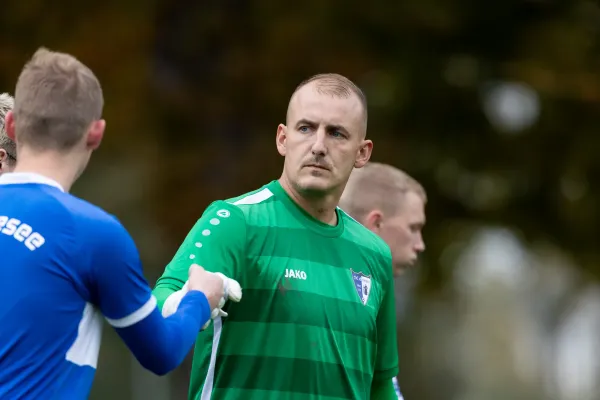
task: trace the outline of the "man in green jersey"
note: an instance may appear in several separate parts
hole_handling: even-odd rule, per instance
[[[346,186],[340,201],[340,208],[383,239],[390,247],[392,254],[395,275],[399,275],[407,268],[415,263],[419,253],[425,251],[425,245],[421,233],[426,221],[425,212],[425,207],[427,200],[426,192],[420,183],[404,172],[392,166],[374,162],[369,162],[363,168],[354,170]],[[393,377],[393,383],[398,399],[403,400],[397,379]]]
[[[366,138],[367,116],[366,99],[361,90],[345,77],[335,74],[321,74],[302,82],[291,97],[285,123],[278,126],[276,138],[277,149],[285,160],[281,177],[252,192],[231,199],[212,202],[194,226],[153,290],[160,306],[184,285],[190,260],[202,265],[208,271],[219,272],[238,281],[244,290],[242,301],[225,305],[226,318],[217,317],[211,326],[199,334],[194,357],[189,399],[295,400],[300,399],[395,399],[392,380],[397,373],[396,325],[391,252],[383,240],[336,207],[352,170],[363,167],[370,158],[373,144]]]

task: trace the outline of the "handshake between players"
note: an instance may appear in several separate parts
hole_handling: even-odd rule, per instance
[[[188,292],[196,290],[204,293],[209,303],[211,311],[211,319],[228,316],[222,309],[228,300],[239,302],[242,296],[242,291],[238,282],[220,273],[207,272],[204,268],[196,264],[191,264],[189,271],[189,278],[181,290],[174,293],[167,298],[163,306],[162,311],[163,316],[167,317],[175,313],[182,299]],[[210,319],[203,325],[202,329],[206,329],[210,323]]]

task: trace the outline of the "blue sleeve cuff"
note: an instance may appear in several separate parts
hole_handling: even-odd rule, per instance
[[[210,319],[211,313],[210,306],[206,297],[201,291],[189,291],[183,298],[176,312],[167,318],[164,318],[156,306],[151,314],[136,324],[123,328],[117,328],[118,333],[127,345],[141,365],[158,375],[164,375],[178,366],[184,359],[191,349],[203,325]]]
[[[178,308],[178,312],[183,309],[185,309],[185,313],[190,315],[197,319],[198,322],[201,327],[209,320],[211,316],[211,312],[210,305],[206,296],[203,292],[192,290],[187,293],[182,299]]]

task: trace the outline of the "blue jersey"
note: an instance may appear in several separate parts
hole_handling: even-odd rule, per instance
[[[97,365],[103,320],[107,320],[117,331],[142,364],[157,373],[165,373],[180,363],[193,344],[196,334],[210,315],[208,303],[202,293],[194,292],[196,296],[187,297],[192,310],[173,319],[169,328],[159,312],[149,286],[143,275],[137,250],[129,234],[116,219],[97,207],[65,192],[56,182],[35,174],[13,173],[0,176],[0,341],[0,399],[84,399],[88,397]],[[179,349],[168,341],[188,342]],[[160,354],[153,359],[147,352]],[[172,351],[181,353],[173,359]]]

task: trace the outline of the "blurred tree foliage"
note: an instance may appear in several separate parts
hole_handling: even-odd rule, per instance
[[[376,4],[310,1],[295,5],[265,0],[253,3],[232,1],[209,4],[189,1],[163,2],[156,31],[154,97],[163,99],[156,105],[162,150],[176,156],[168,158],[159,189],[163,195],[156,206],[158,212],[170,217],[169,236],[180,238],[210,200],[247,191],[278,175],[281,163],[273,145],[276,124],[283,121],[289,95],[300,80],[317,72],[334,71],[347,75],[365,89],[370,101],[370,134],[375,141],[374,159],[402,167],[424,182],[431,196],[427,231],[430,284],[444,283],[447,273],[436,261],[452,235],[452,220],[492,222],[516,227],[529,240],[549,240],[571,252],[582,267],[596,274],[600,265],[597,248],[600,222],[597,186],[592,178],[600,172],[599,141],[595,124],[600,95],[600,82],[598,78],[600,11],[595,3],[587,1],[530,1],[516,0],[500,2],[454,1],[385,2]],[[486,118],[481,96],[486,87],[498,81],[522,82],[537,92],[542,106],[537,123],[515,134],[503,133]]]
[[[13,88],[21,66],[39,45],[70,52],[92,67],[104,84],[109,132],[97,161],[140,156],[135,160],[152,170],[153,177],[143,189],[149,194],[147,206],[175,247],[210,200],[246,191],[278,176],[281,162],[272,143],[277,123],[283,122],[289,96],[299,80],[318,72],[333,71],[345,74],[363,87],[370,99],[370,134],[376,144],[373,158],[404,168],[426,184],[431,197],[427,234],[430,245],[427,257],[434,261],[445,244],[448,222],[453,219],[494,221],[518,227],[529,239],[546,238],[572,252],[584,268],[594,270],[599,266],[596,246],[599,233],[598,188],[593,178],[600,170],[600,140],[595,132],[596,113],[600,98],[600,82],[598,78],[600,10],[592,1],[517,0],[494,2],[426,0],[406,2],[354,3],[314,0],[294,5],[272,1],[176,2],[60,1],[60,6],[35,0],[7,3],[0,17],[0,82],[5,89]],[[482,104],[482,90],[494,81],[522,81],[538,92],[542,110],[537,124],[517,134],[502,134],[486,118]],[[442,282],[445,274],[431,261],[431,283]],[[579,193],[568,196],[570,186]]]
[[[464,231],[480,224],[496,223],[516,228],[529,242],[548,241],[563,247],[586,273],[600,274],[600,213],[599,208],[600,140],[596,130],[600,100],[599,53],[600,10],[595,2],[580,0],[508,0],[504,1],[442,0],[359,2],[309,0],[295,3],[268,0],[182,1],[74,1],[8,0],[0,12],[0,91],[12,90],[21,66],[39,45],[75,54],[98,74],[105,91],[108,133],[104,144],[76,190],[81,195],[108,208],[132,227],[150,277],[160,274],[188,230],[211,201],[244,193],[278,177],[283,163],[274,146],[276,125],[283,122],[289,96],[300,80],[319,72],[341,72],[365,89],[370,103],[369,135],[376,141],[373,159],[403,168],[424,183],[429,193],[426,264],[422,289],[436,291],[444,287],[452,270],[439,260],[443,250]],[[536,123],[518,132],[505,132],[486,116],[484,101],[486,90],[499,82],[517,82],[534,89],[540,101],[540,113]],[[141,171],[126,177],[128,168]]]

